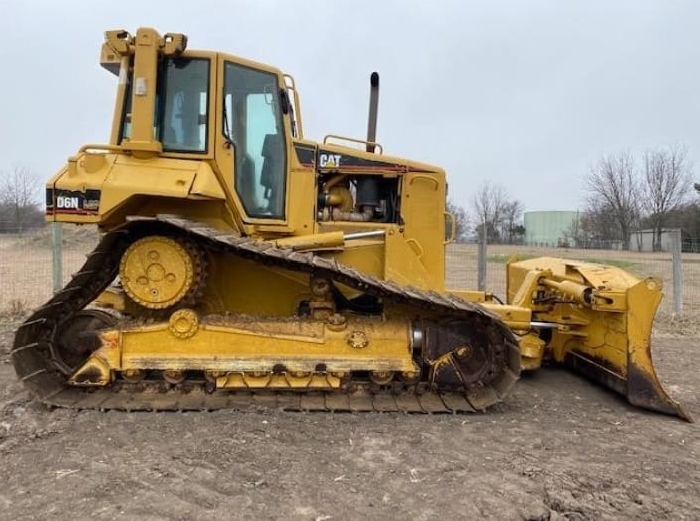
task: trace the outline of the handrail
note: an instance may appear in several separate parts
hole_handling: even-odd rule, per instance
[[[97,150],[101,150],[115,152],[123,152],[123,148],[119,145],[103,144],[85,144],[79,148],[78,153],[86,152],[88,150],[92,149]]]
[[[367,146],[367,145],[371,146],[376,147],[374,153],[383,154],[383,149],[382,145],[376,142],[372,142],[365,140],[358,139],[337,135],[331,134],[327,134],[323,140],[323,144],[329,144],[328,141],[330,139],[336,139],[355,143]],[[377,147],[380,151],[376,152]]]
[[[295,124],[296,136],[297,139],[303,139],[303,130],[300,98],[296,87],[294,78],[289,74],[285,74],[283,75],[285,82],[285,87],[287,91],[291,91],[293,96],[294,106],[293,120]]]

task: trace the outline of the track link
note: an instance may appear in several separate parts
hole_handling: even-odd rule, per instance
[[[11,356],[17,375],[36,398],[47,405],[79,409],[162,410],[206,410],[263,407],[297,411],[346,411],[467,412],[480,411],[502,400],[519,376],[520,356],[515,337],[500,319],[480,306],[449,295],[403,286],[362,273],[335,260],[274,246],[270,243],[216,230],[201,223],[170,215],[160,215],[155,218],[132,218],[122,227],[106,234],[80,270],[65,287],[27,319],[17,330]],[[205,392],[203,386],[193,385],[171,388],[147,380],[138,384],[121,383],[103,388],[70,387],[55,352],[54,339],[58,326],[93,301],[116,277],[121,255],[132,241],[153,226],[165,226],[225,253],[290,270],[312,273],[388,300],[412,306],[417,310],[461,320],[474,320],[475,327],[488,328],[493,348],[498,350],[500,364],[489,380],[474,383],[468,392],[439,391],[427,390],[425,386],[411,386],[401,391],[383,388],[350,392],[290,392],[262,391],[253,393],[226,391]]]

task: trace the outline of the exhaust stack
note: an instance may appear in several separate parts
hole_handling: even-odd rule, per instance
[[[370,89],[369,112],[367,134],[367,142],[366,151],[369,152],[374,153],[375,149],[377,121],[379,88],[379,74],[376,72],[372,72],[370,79]]]

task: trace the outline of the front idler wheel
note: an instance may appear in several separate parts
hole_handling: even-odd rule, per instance
[[[57,367],[66,375],[70,375],[82,365],[92,353],[100,347],[101,343],[99,336],[99,331],[113,327],[117,321],[117,317],[105,311],[97,309],[86,309],[78,312],[62,322],[56,327],[51,344],[52,357]]]

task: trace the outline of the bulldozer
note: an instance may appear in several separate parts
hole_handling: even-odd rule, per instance
[[[563,364],[625,396],[631,404],[691,420],[682,407],[667,395],[656,376],[650,353],[651,328],[662,289],[658,278],[639,279],[618,268],[554,258],[512,259],[508,264],[505,302],[488,292],[445,287],[445,246],[454,240],[455,219],[446,209],[447,174],[439,167],[387,155],[376,139],[379,76],[371,74],[367,139],[356,139],[330,134],[319,143],[304,137],[299,93],[293,77],[271,66],[221,52],[189,50],[187,35],[140,28],[133,34],[123,30],[106,31],[99,63],[117,77],[117,91],[109,144],[84,144],[46,184],[46,220],[52,222],[98,226],[102,239],[70,282],[17,328],[11,356],[17,375],[38,401],[52,406],[106,410],[206,410],[260,406],[291,410],[453,412],[483,411],[505,399],[522,373],[552,363]]]

